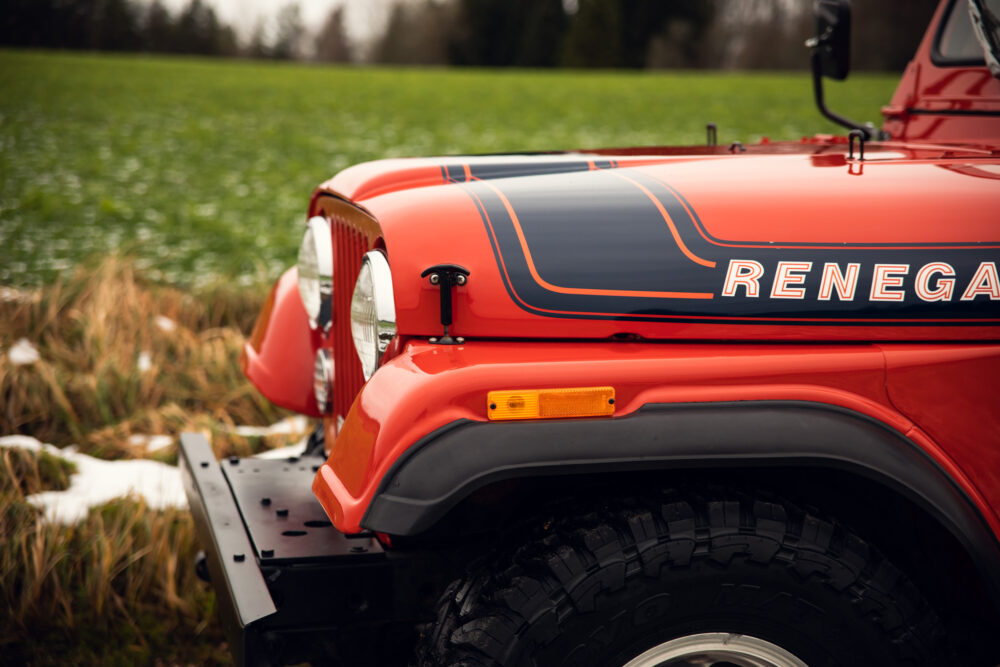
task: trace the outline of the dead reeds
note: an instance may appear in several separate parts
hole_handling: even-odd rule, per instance
[[[7,354],[0,354],[0,434],[21,433],[58,445],[77,443],[84,452],[105,458],[144,456],[142,447],[129,442],[133,434],[176,435],[183,430],[199,430],[209,435],[219,455],[247,454],[266,445],[288,444],[277,435],[265,444],[234,435],[231,425],[266,425],[288,414],[269,403],[242,375],[237,361],[245,337],[266,294],[240,292],[221,284],[194,294],[145,282],[128,261],[112,256],[89,270],[79,269],[71,276],[24,298],[0,300],[0,350],[5,350],[24,337],[38,349],[40,360],[16,366]]]

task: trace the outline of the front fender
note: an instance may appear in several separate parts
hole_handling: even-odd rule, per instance
[[[246,376],[257,389],[275,404],[312,417],[319,417],[312,380],[315,355],[322,342],[321,334],[310,328],[307,315],[298,293],[296,268],[286,270],[276,283],[262,309],[250,338],[245,344],[240,359],[241,368]]]
[[[448,347],[413,340],[396,356],[381,367],[358,394],[335,440],[329,427],[326,434],[333,442],[328,460],[317,476],[313,488],[337,527],[344,532],[359,532],[365,515],[390,469],[429,434],[459,422],[483,422],[483,428],[494,429],[499,425],[488,421],[486,396],[488,391],[589,386],[614,386],[616,394],[615,415],[610,419],[589,419],[576,422],[598,426],[604,422],[623,422],[645,405],[715,401],[764,400],[798,400],[836,405],[873,417],[906,434],[913,424],[893,409],[885,393],[884,355],[872,345],[809,345],[677,344],[638,342],[526,342],[479,341]]]

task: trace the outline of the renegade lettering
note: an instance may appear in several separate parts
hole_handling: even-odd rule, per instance
[[[910,290],[921,300],[927,302],[953,300],[958,273],[951,264],[944,262],[929,262],[917,270],[912,283],[906,280],[911,273],[910,264],[875,263],[870,270],[871,285],[867,300],[875,302],[900,302],[906,300]],[[840,301],[854,301],[862,268],[861,263],[849,263],[844,266],[837,263],[824,263],[821,270],[817,300],[832,300],[834,293]],[[809,297],[806,286],[815,263],[803,261],[780,261],[776,263],[770,295],[771,299],[803,299]],[[768,272],[758,261],[732,259],[729,263],[721,293],[725,297],[738,297],[742,287],[742,295],[749,298],[758,298],[761,294],[760,282]],[[961,301],[971,301],[981,296],[994,300],[1000,300],[1000,277],[995,262],[981,262],[961,293]]]

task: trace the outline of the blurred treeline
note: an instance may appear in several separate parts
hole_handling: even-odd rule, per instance
[[[182,53],[347,62],[494,67],[801,69],[809,62],[803,43],[814,31],[812,0],[367,0],[366,11],[377,28],[363,40],[347,34],[345,13],[359,6],[331,0],[331,10],[321,25],[304,25],[295,0],[284,5],[267,21],[259,21],[251,34],[243,38],[217,17],[208,0],[191,0],[178,12],[169,12],[159,0],[7,0],[8,9],[0,20],[0,44],[37,47]],[[855,0],[853,7],[853,65],[856,69],[901,70],[913,53],[938,0]]]
[[[0,45],[47,48],[190,54],[217,56],[240,56],[260,58],[295,59],[302,57],[302,38],[306,34],[298,5],[291,1],[266,22],[259,22],[249,40],[241,40],[234,28],[220,19],[208,0],[190,0],[178,11],[172,12],[159,0],[6,0],[7,7],[0,18]],[[342,29],[333,40],[346,45]]]
[[[7,8],[0,20],[0,43],[17,46],[114,51],[141,51],[230,55],[237,53],[237,38],[234,30],[220,21],[212,8],[198,0],[192,0],[179,14],[173,15],[158,0],[148,4],[124,0],[6,0]]]

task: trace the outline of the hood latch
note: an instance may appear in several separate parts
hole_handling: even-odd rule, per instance
[[[460,337],[451,338],[449,328],[453,321],[452,294],[452,289],[457,286],[462,286],[467,284],[470,271],[461,266],[452,264],[440,264],[425,269],[421,274],[422,278],[427,277],[432,285],[439,287],[440,297],[440,320],[445,332],[442,336],[430,338],[430,342],[444,345],[461,344],[465,342],[464,338]]]

